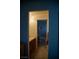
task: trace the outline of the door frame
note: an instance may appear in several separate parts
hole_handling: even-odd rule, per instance
[[[47,35],[48,37],[49,29],[49,10],[40,10],[36,9],[38,10],[33,9],[35,10],[30,10],[28,13],[28,21],[29,19],[29,12],[41,11],[47,11],[48,13],[47,25]],[[30,59],[29,50],[29,20],[28,23],[28,59]],[[37,35],[36,38],[36,48],[38,48],[37,41]],[[47,39],[48,39],[48,38],[47,37]]]

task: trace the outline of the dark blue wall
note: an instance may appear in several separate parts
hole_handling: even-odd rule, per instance
[[[47,21],[45,20],[40,21],[42,20],[38,20],[37,23],[37,29],[38,27],[37,31],[39,35],[39,36],[44,35],[46,35],[46,31],[47,31],[46,25]]]
[[[59,14],[59,5],[57,1],[49,2],[42,2],[44,1],[40,2],[41,1],[37,2],[25,2],[22,4],[21,5],[20,9],[20,13],[21,21],[20,22],[21,26],[20,24],[21,28],[20,26],[21,30],[20,28],[21,33],[20,31],[21,35],[20,38],[21,36],[21,41],[26,44],[28,41],[28,19],[29,21],[28,17],[28,13],[29,11],[38,10],[48,10],[49,12],[49,29],[48,42],[48,59],[59,59],[59,34],[58,36],[59,32],[59,26],[58,28],[59,24],[59,16],[58,18]]]
[[[45,46],[45,41],[47,28],[46,25],[47,21],[43,19],[42,21],[40,20],[37,21],[37,26],[38,38],[38,44],[43,46],[44,44]]]

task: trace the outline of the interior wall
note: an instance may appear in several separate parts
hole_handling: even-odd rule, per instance
[[[36,20],[33,20],[36,18],[30,14],[29,15],[29,37],[36,37]]]
[[[28,14],[29,11],[38,10],[49,10],[49,28],[48,41],[48,59],[59,59],[59,0],[51,0],[53,1],[47,0],[48,1],[44,0],[37,0],[37,2],[34,1],[36,0],[33,0],[31,3],[31,0],[29,0],[29,2],[26,1],[28,0],[20,0],[22,1],[20,7],[20,35],[21,39],[20,37],[21,41],[22,42],[28,46],[28,44],[27,44],[29,39],[28,34],[29,34],[28,31],[29,31],[28,28],[29,25],[27,24],[29,23]],[[26,53],[28,54],[28,50],[26,50],[27,52]]]

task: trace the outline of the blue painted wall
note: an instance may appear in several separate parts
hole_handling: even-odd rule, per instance
[[[39,43],[38,44],[43,46],[44,44],[45,46],[45,41],[47,28],[46,24],[47,26],[47,21],[43,19],[42,21],[40,20],[37,21],[37,27],[38,37],[38,41]]]
[[[21,16],[20,20],[22,20],[20,22],[21,26],[20,24],[21,28],[20,26],[21,30],[20,28],[21,37],[20,35],[21,39],[21,43],[22,41],[25,45],[28,41],[28,19],[29,21],[28,17],[28,13],[29,11],[38,10],[49,10],[49,29],[48,42],[48,59],[59,59],[59,34],[58,36],[59,32],[59,6],[58,1],[53,1],[51,2],[47,1],[49,2],[42,1],[38,1],[40,2],[23,2],[25,3],[21,4],[20,11],[20,18]]]
[[[47,21],[45,20],[40,21],[42,20],[38,20],[37,23],[38,28],[37,26],[38,29],[37,29],[39,36],[40,36],[45,34],[46,36],[46,32],[47,30],[46,25]]]

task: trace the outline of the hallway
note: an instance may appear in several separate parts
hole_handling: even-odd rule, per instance
[[[48,59],[48,45],[44,46],[41,46],[32,54],[31,59]]]

